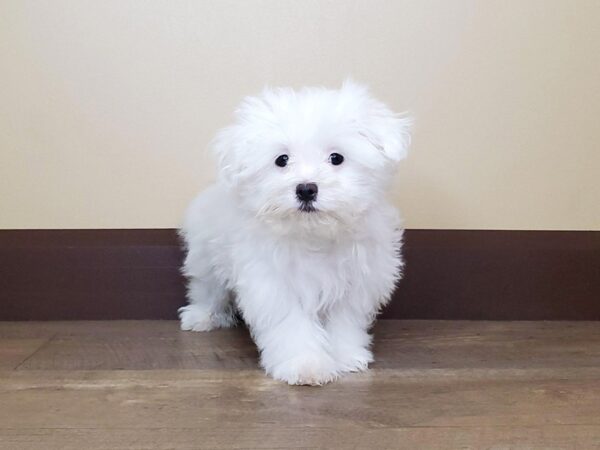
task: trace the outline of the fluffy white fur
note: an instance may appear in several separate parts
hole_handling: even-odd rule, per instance
[[[409,120],[393,113],[383,104],[372,98],[366,88],[347,81],[338,91],[321,88],[289,89],[266,89],[260,96],[246,98],[236,112],[235,123],[219,133],[213,146],[219,162],[219,181],[196,198],[190,206],[181,232],[188,250],[183,269],[189,280],[188,293],[189,305],[179,309],[182,330],[206,331],[235,324],[236,311],[240,312],[259,348],[262,367],[274,378],[293,384],[325,384],[345,372],[364,371],[373,360],[368,331],[378,311],[387,301],[401,273],[401,227],[398,212],[385,200],[385,193],[399,161],[405,156],[409,140]],[[302,211],[296,193],[297,184],[317,183],[318,191],[313,211]],[[343,154],[344,162],[336,166],[329,161],[332,153]],[[289,155],[286,167],[278,167],[274,161],[282,154]]]

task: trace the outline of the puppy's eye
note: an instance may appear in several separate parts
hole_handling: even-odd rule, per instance
[[[344,158],[341,154],[337,153],[332,153],[329,158],[329,160],[332,165],[337,165],[335,166],[342,164],[344,160]]]
[[[275,164],[280,167],[284,167],[287,165],[288,161],[288,155],[283,154],[283,155],[278,156],[275,161]]]

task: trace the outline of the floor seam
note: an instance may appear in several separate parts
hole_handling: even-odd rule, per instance
[[[33,357],[37,354],[51,342],[53,341],[58,334],[59,333],[55,333],[51,336],[43,343],[32,353],[15,366],[12,370],[15,371],[19,370],[23,364],[24,364]]]

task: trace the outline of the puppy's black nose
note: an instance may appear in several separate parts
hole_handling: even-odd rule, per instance
[[[314,183],[308,183],[306,184],[298,184],[296,188],[296,195],[298,199],[304,202],[309,202],[315,200],[318,192],[318,186]]]

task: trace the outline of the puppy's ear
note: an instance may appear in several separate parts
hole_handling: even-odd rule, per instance
[[[400,115],[393,112],[385,105],[371,96],[367,87],[348,79],[344,83],[341,90],[342,95],[356,99],[359,103],[359,134],[367,140],[387,158],[393,162],[397,162],[406,157],[407,151],[410,144],[410,130],[414,120],[406,115]]]
[[[231,126],[221,129],[213,140],[211,146],[213,152],[217,159],[219,177],[229,185],[232,186],[236,184],[237,178],[240,172],[237,161],[240,151],[241,137],[240,129],[236,124]]]
[[[218,161],[219,177],[231,186],[235,186],[250,175],[252,161],[248,158],[248,154],[254,154],[252,160],[260,159],[260,153],[253,152],[253,148],[265,133],[264,123],[271,123],[271,107],[265,99],[267,95],[271,95],[272,90],[265,88],[261,97],[249,96],[244,99],[234,112],[234,123],[218,132],[217,136],[213,139],[211,147]]]
[[[370,114],[370,118],[366,127],[361,133],[372,145],[382,152],[385,157],[394,162],[398,162],[406,157],[408,148],[410,144],[410,131],[413,121],[410,117],[396,115],[389,110],[384,105],[380,104],[371,110]]]

